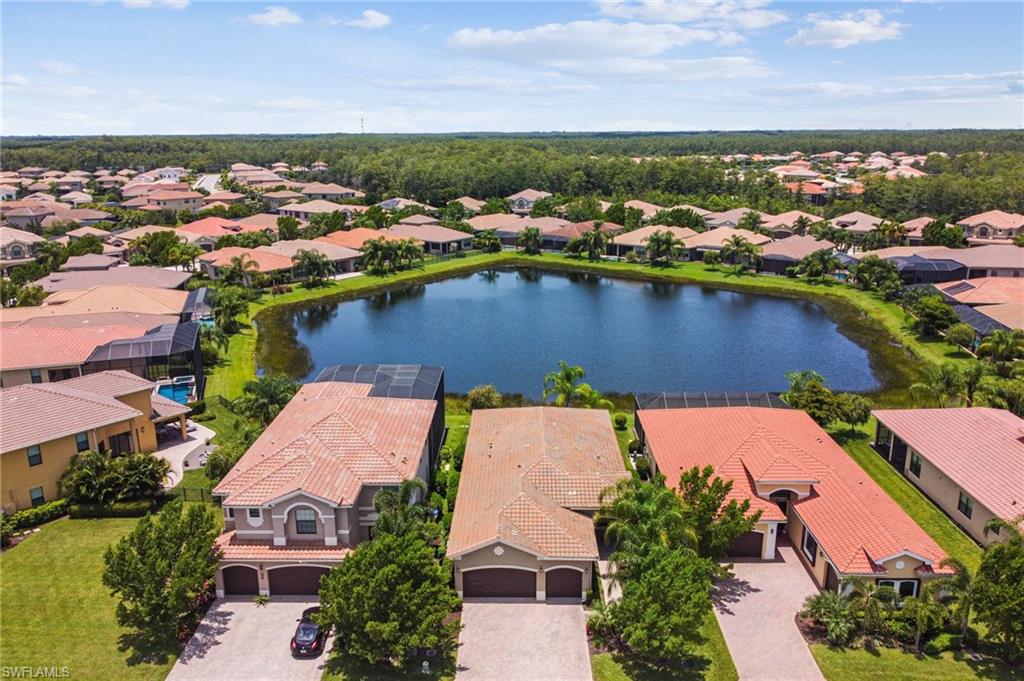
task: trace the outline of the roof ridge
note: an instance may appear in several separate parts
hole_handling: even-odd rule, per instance
[[[360,429],[345,415],[336,410],[314,423],[306,432],[317,439],[327,449],[333,452],[333,449],[328,442],[312,430],[325,421],[335,417],[341,420],[343,424],[347,426],[351,433],[364,444],[385,463],[392,468],[394,473],[398,474],[402,473],[391,459],[394,457],[394,453],[390,454],[385,453],[366,437]],[[338,458],[353,474],[355,474],[347,460]],[[342,401],[357,399],[361,400],[366,398],[344,397]]]

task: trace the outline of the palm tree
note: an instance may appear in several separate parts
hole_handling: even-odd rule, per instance
[[[742,217],[737,224],[737,229],[744,229],[751,232],[770,235],[770,231],[763,227],[764,220],[759,212],[754,210],[748,210]]]
[[[67,259],[66,248],[60,243],[56,241],[45,241],[37,245],[35,252],[35,258],[36,262],[44,267],[49,271],[56,271]]]
[[[116,499],[118,492],[111,476],[105,475],[110,457],[109,452],[104,450],[95,451],[91,450],[75,455],[71,460],[66,471],[60,479],[60,487],[63,494],[73,503],[110,503]]]
[[[602,223],[595,220],[593,229],[585,233],[580,236],[581,245],[588,253],[588,259],[592,261],[599,260],[606,251],[608,240],[608,235],[601,228]]]
[[[964,387],[964,395],[966,406],[970,407],[974,405],[975,396],[981,386],[982,381],[985,375],[985,366],[980,362],[976,361],[972,361],[963,366],[961,370],[961,375]]]
[[[558,370],[547,373],[544,380],[545,387],[541,398],[546,401],[553,396],[555,406],[568,406],[578,393],[578,383],[585,377],[585,372],[582,367],[575,365],[570,365],[564,360],[560,360]]]
[[[604,397],[600,392],[594,389],[587,383],[581,383],[576,390],[577,404],[581,407],[586,408],[611,410],[614,406],[612,402]]]
[[[243,253],[238,255],[231,257],[227,266],[221,270],[221,279],[225,285],[244,285],[250,280],[249,273],[259,271],[259,264],[247,253]]]
[[[722,245],[721,252],[723,260],[733,259],[739,272],[749,268],[753,269],[760,260],[761,247],[749,242],[743,235],[736,234],[731,237]]]
[[[670,231],[663,231],[659,230],[649,236],[646,243],[646,249],[648,258],[651,263],[655,264],[663,260],[667,260],[677,257],[683,246],[683,241],[677,237]]]
[[[808,231],[813,223],[812,223],[811,219],[801,214],[794,222],[792,226],[793,234],[801,236],[805,235]]]
[[[516,241],[517,248],[522,248],[528,254],[534,255],[540,253],[542,245],[542,236],[540,230],[535,227],[528,227],[519,234]]]
[[[848,577],[843,580],[843,585],[846,589],[845,597],[851,609],[861,620],[864,631],[868,633],[872,633],[880,629],[884,620],[884,616],[898,599],[898,595],[891,587],[878,585],[874,580],[858,577]]]
[[[200,339],[209,343],[217,349],[223,351],[227,349],[229,344],[228,336],[224,333],[222,329],[215,325],[204,324],[200,328]]]
[[[217,290],[213,303],[213,313],[216,324],[224,333],[233,333],[237,328],[237,316],[248,311],[248,303],[242,295],[242,290],[236,287],[224,287]]]
[[[1024,357],[1024,331],[1019,329],[1007,330],[1000,329],[994,332],[982,340],[977,349],[977,354],[981,357],[985,357],[994,363],[998,374],[1005,377],[1009,372],[1009,361]]]
[[[378,238],[365,241],[361,248],[363,255],[363,260],[366,267],[371,273],[384,273],[393,267],[392,258],[393,247],[392,243],[387,241],[383,238]]]
[[[809,278],[816,278],[821,279],[828,275],[833,273],[842,266],[837,256],[833,253],[831,249],[820,249],[804,257],[797,265],[797,269],[798,273],[803,274]]]
[[[914,621],[915,629],[915,649],[921,653],[921,638],[930,628],[942,622],[947,611],[946,607],[938,600],[935,582],[924,587],[920,596],[905,598],[902,602],[902,607],[905,613]]]
[[[910,387],[910,393],[919,404],[931,402],[940,407],[950,407],[959,405],[965,388],[964,377],[954,364],[945,363],[937,366],[928,371],[924,382],[913,383]]]
[[[293,265],[306,279],[307,286],[316,286],[325,282],[335,271],[334,265],[328,256],[315,250],[299,249],[292,258]]]
[[[243,387],[243,396],[236,400],[237,407],[243,414],[265,426],[269,424],[292,398],[298,390],[298,385],[288,377],[281,375],[274,376],[264,376],[254,381],[247,381]]]
[[[961,629],[961,646],[967,642],[969,620],[974,598],[974,575],[966,565],[958,559],[950,557],[942,560],[939,565],[953,570],[953,575],[945,578],[938,582],[941,589],[949,594],[949,598],[955,612],[960,621]]]
[[[479,232],[473,239],[474,247],[486,253],[492,253],[499,252],[502,247],[501,241],[497,234],[496,230],[490,229]]]
[[[378,514],[375,531],[400,535],[408,533],[421,525],[427,516],[424,504],[428,490],[426,483],[418,479],[410,479],[402,482],[397,489],[382,488],[373,496],[373,505]]]
[[[410,268],[414,262],[422,263],[424,259],[424,253],[423,248],[416,240],[411,239],[403,239],[394,243],[394,256],[398,261],[406,264]]]

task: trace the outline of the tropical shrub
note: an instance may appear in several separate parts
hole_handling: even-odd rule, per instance
[[[614,416],[613,421],[616,429],[622,431],[626,430],[628,423],[628,418],[626,414],[618,413]]]
[[[481,409],[491,409],[501,407],[502,401],[502,394],[492,385],[488,384],[474,387],[467,394],[467,406],[470,411]]]

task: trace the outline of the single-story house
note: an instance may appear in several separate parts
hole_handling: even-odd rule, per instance
[[[600,493],[628,476],[607,411],[548,407],[476,410],[472,416],[446,555],[453,563],[455,588],[461,597],[515,597],[541,601],[551,598],[570,598],[580,602],[589,588],[599,555],[593,515],[600,508]]]
[[[366,197],[363,192],[331,183],[324,183],[314,182],[308,184],[301,189],[301,194],[306,198],[312,200],[320,199],[330,201],[338,201],[348,199],[356,199]]]
[[[524,215],[528,215],[531,211],[535,202],[542,199],[551,197],[553,195],[549,192],[528,188],[513,194],[507,197],[510,204],[510,208],[513,213]]]
[[[203,198],[204,207],[209,207],[210,204],[221,203],[228,205],[228,206],[242,203],[246,200],[246,195],[238,192],[223,191],[213,193]]]
[[[301,193],[296,191],[285,189],[276,191],[266,192],[262,194],[262,198],[269,206],[272,211],[278,210],[282,205],[286,205],[298,202],[306,197]]]
[[[811,224],[820,222],[823,218],[812,214],[797,210],[794,210],[775,215],[762,214],[762,226],[773,231],[772,237],[776,239],[784,239],[794,235],[794,226],[800,218],[804,218]]]
[[[642,219],[644,221],[649,221],[657,214],[663,210],[663,207],[656,204],[634,199],[624,202],[624,208],[633,208],[641,210],[643,214]]]
[[[330,214],[338,212],[346,213],[346,220],[350,220],[355,214],[366,210],[366,206],[344,205],[320,199],[299,203],[292,203],[280,206],[277,210],[279,215],[293,217],[307,223],[313,216],[321,214]]]
[[[624,226],[607,221],[592,221],[569,223],[548,231],[542,231],[543,240],[542,244],[545,249],[561,250],[571,241],[580,237],[585,233],[597,228],[611,238],[622,232]]]
[[[207,251],[212,251],[215,247],[218,240],[224,236],[265,231],[276,234],[276,223],[273,229],[265,229],[258,226],[218,217],[211,216],[178,226],[177,231],[184,236],[187,242],[200,247]]]
[[[235,220],[239,224],[246,225],[250,227],[256,227],[265,231],[276,234],[278,233],[278,228],[277,221],[282,216],[270,213],[258,213],[256,214]],[[300,230],[305,228],[308,224],[303,220],[299,220],[299,226]]]
[[[649,225],[632,231],[618,234],[611,239],[608,250],[610,254],[620,257],[626,256],[630,251],[642,258],[646,257],[646,245],[649,238],[655,233],[664,232],[672,233],[680,242],[698,234],[692,228],[660,225]]]
[[[862,236],[872,231],[885,220],[882,218],[874,216],[859,211],[855,211],[833,218],[830,222],[832,226],[844,229],[853,234]]]
[[[75,207],[93,202],[93,197],[88,193],[81,191],[72,191],[61,195],[58,199],[64,203],[68,203]]]
[[[1024,525],[1024,420],[1005,410],[991,408],[972,407],[964,408],[877,410],[872,413],[877,419],[874,441],[875,450],[947,514],[952,520],[982,545],[997,541],[1002,533],[985,533],[985,525],[994,518]]]
[[[833,250],[835,245],[826,240],[819,240],[809,235],[793,236],[763,245],[762,250],[762,270],[775,274],[784,274],[787,268],[794,265],[807,256],[819,250]]]
[[[756,212],[763,220],[769,215],[749,208],[742,207],[721,212],[709,213],[703,216],[708,227],[713,228],[723,227],[736,228],[741,222],[748,212]]]
[[[363,227],[356,227],[351,229],[333,232],[321,237],[317,237],[314,241],[343,247],[355,250],[361,250],[367,241],[381,239],[393,242],[401,241],[405,238],[392,235],[386,231]]]
[[[408,208],[416,208],[429,213],[437,211],[433,206],[411,199],[400,197],[393,197],[382,201],[376,204],[380,208],[391,211],[397,211],[404,210]]]
[[[115,267],[121,262],[120,258],[99,254],[86,254],[78,256],[70,256],[64,264],[59,268],[62,272],[85,271],[104,271]]]
[[[225,531],[215,543],[222,554],[216,577],[216,594],[316,595],[321,578],[359,543],[367,540],[378,517],[373,507],[373,496],[383,488],[395,488],[407,479],[431,480],[429,435],[436,406],[434,400],[371,396],[371,384],[339,381],[320,381],[304,385],[213,491],[223,507]]]
[[[358,250],[328,242],[304,239],[278,241],[266,246],[261,246],[258,250],[275,253],[293,258],[302,250],[317,252],[327,257],[333,265],[337,273],[357,271],[362,254]]]
[[[414,214],[405,217],[399,220],[399,224],[416,226],[425,225],[435,225],[440,224],[440,220],[437,218],[429,215],[419,214]]]
[[[447,254],[471,249],[473,244],[473,235],[451,229],[438,225],[417,225],[397,224],[385,230],[389,235],[401,238],[412,239],[423,243],[426,252],[438,254]]]
[[[291,281],[294,264],[290,256],[275,252],[266,251],[260,247],[250,248],[233,246],[214,250],[200,256],[198,260],[200,269],[206,276],[215,281],[222,277],[225,269],[230,268],[236,256],[248,264],[244,278],[244,285],[251,285],[250,271],[268,275],[280,274],[280,280]]]
[[[0,324],[14,323],[39,317],[56,317],[121,312],[176,316],[182,321],[189,321],[196,312],[195,303],[207,293],[205,287],[189,292],[173,289],[150,288],[145,286],[119,285],[115,286],[95,286],[87,289],[61,290],[49,295],[40,306],[8,308],[0,310]]]
[[[947,273],[941,278],[935,278],[930,282],[957,281],[987,277],[1024,277],[1024,260],[1021,256],[1021,248],[1010,245],[993,244],[959,249],[931,246],[900,246],[855,253],[852,257],[859,259],[871,255],[896,262],[914,256],[927,261],[947,261],[955,263],[960,267],[947,268]]]
[[[42,504],[60,497],[60,480],[72,458],[78,453],[105,447],[116,454],[156,450],[156,426],[167,423],[177,423],[183,440],[187,436],[185,422],[189,408],[154,393],[155,384],[123,371],[109,371],[53,383],[21,385],[0,390],[0,410],[4,415],[4,426],[0,431],[0,503],[5,514]],[[40,418],[41,414],[60,415],[53,418]]]
[[[700,260],[703,256],[703,252],[711,250],[720,251],[723,245],[734,236],[741,236],[749,242],[762,247],[772,241],[771,237],[744,229],[738,229],[730,227],[717,227],[684,239],[684,245],[688,252],[691,260]]]
[[[470,218],[466,221],[476,232],[491,230],[500,231],[509,231],[518,234],[516,226],[525,219],[520,215],[500,213],[493,214],[479,215]]]
[[[641,447],[653,470],[664,474],[668,486],[676,489],[682,472],[696,466],[713,466],[716,475],[733,483],[729,499],[750,500],[752,510],[762,513],[753,531],[737,540],[729,551],[730,555],[774,560],[778,544],[789,541],[819,587],[838,593],[844,578],[852,576],[868,578],[905,596],[918,595],[923,582],[950,571],[940,565],[946,554],[934,540],[819,426],[804,411],[755,407],[638,410],[636,414],[642,435]]]
[[[463,196],[453,200],[462,205],[466,212],[473,215],[478,214],[484,206],[486,202],[482,200],[467,196]]]
[[[494,228],[497,235],[502,244],[509,246],[516,246],[520,236],[527,228],[534,228],[539,230],[542,236],[542,241],[554,233],[571,224],[568,220],[555,217],[542,217],[536,218],[513,215],[501,215],[505,219],[502,226]],[[478,219],[492,216],[480,216]]]

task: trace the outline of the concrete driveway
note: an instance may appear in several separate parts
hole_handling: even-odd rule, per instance
[[[464,602],[456,676],[457,681],[518,681],[548,679],[562,681],[591,681],[592,675],[585,629],[585,619],[582,605],[578,603],[550,603],[501,601],[494,599],[472,599]]]
[[[265,607],[255,605],[249,597],[231,597],[217,600],[209,610],[168,676],[166,681],[224,681],[236,679],[255,681],[288,679],[317,681],[321,678],[328,655],[324,653],[315,658],[292,658],[288,645],[303,611],[317,604],[316,598],[275,596]],[[328,651],[333,642],[329,637],[324,646]]]
[[[737,559],[733,570],[735,577],[718,585],[714,594],[715,613],[741,680],[785,681],[820,681],[823,677],[794,621],[806,598],[819,591],[789,544],[778,546],[779,558],[771,562],[758,561],[751,559]]]

